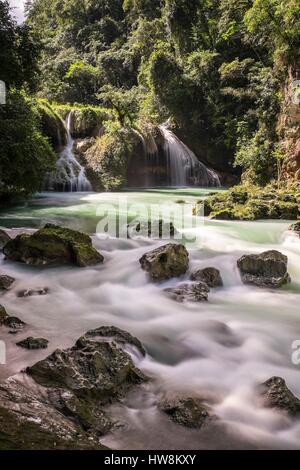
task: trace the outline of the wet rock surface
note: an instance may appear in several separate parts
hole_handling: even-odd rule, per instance
[[[65,350],[58,350],[32,367],[27,368],[26,373],[8,379],[0,385],[0,423],[5,420],[0,432],[5,436],[5,443],[9,442],[10,448],[15,445],[20,449],[33,448],[51,448],[56,441],[61,448],[101,448],[99,437],[106,433],[113,427],[114,423],[105,410],[105,406],[124,397],[130,389],[148,380],[146,376],[135,366],[130,355],[123,349],[128,345],[135,346],[142,352],[144,350],[138,339],[124,331],[113,327],[103,327],[89,332],[80,338],[72,348]],[[19,429],[26,434],[22,444]],[[0,448],[6,448],[4,443],[0,438]],[[30,446],[28,443],[30,435]]]
[[[13,277],[6,275],[0,275],[0,291],[3,290],[9,290],[14,282],[15,282],[15,279]]]
[[[290,282],[290,277],[287,271],[288,259],[286,256],[275,250],[267,251],[261,254],[256,254],[246,255],[239,259],[237,263],[241,275],[242,281],[246,284],[252,284],[261,287],[265,287],[278,288]]]
[[[8,317],[8,315],[5,308],[0,304],[0,325],[4,324],[4,322]]]
[[[208,287],[212,288],[221,287],[223,286],[223,281],[219,270],[215,268],[211,267],[207,267],[209,268],[199,269],[194,271],[191,275],[191,280],[196,281],[200,281],[206,283]]]
[[[300,237],[300,222],[298,222],[296,223],[291,225],[288,229],[288,230],[292,232],[298,236]]]
[[[203,282],[197,282],[193,283],[184,283],[177,286],[173,288],[168,288],[164,290],[169,297],[174,300],[178,302],[190,301],[191,302],[203,302],[208,300],[209,289],[207,285]]]
[[[30,297],[35,296],[42,296],[46,295],[50,292],[49,288],[38,288],[34,289],[28,289],[22,290],[17,293],[17,297],[22,298]]]
[[[103,262],[104,258],[93,246],[91,238],[87,235],[70,229],[64,228],[48,223],[45,227],[39,230],[32,235],[24,234],[19,235],[14,239],[7,243],[3,250],[6,257],[9,260],[22,262],[30,265],[43,266],[74,264],[80,267],[92,266]]]
[[[149,276],[152,281],[157,282],[181,276],[187,272],[189,264],[189,255],[186,249],[183,245],[170,243],[147,253],[140,259],[140,262],[142,269],[149,273]]]
[[[13,330],[21,330],[25,328],[26,324],[26,323],[21,320],[17,317],[8,315],[2,322],[2,325]]]
[[[264,399],[264,403],[266,407],[275,408],[286,411],[290,416],[295,416],[300,414],[300,400],[291,392],[287,386],[285,381],[283,378],[274,376],[262,384],[261,389],[261,394]]]
[[[0,229],[0,249],[2,249],[11,239],[11,237],[2,229]]]
[[[30,350],[46,349],[48,346],[49,341],[43,338],[37,338],[29,337],[25,339],[17,343],[16,343],[19,347]]]
[[[190,428],[194,428],[198,429],[203,427],[206,424],[212,419],[208,409],[199,398],[187,397],[189,398],[177,398],[163,401],[159,404],[159,408],[170,417],[171,420],[176,424]]]
[[[174,239],[179,233],[172,222],[166,223],[162,219],[158,220],[152,221],[130,225],[127,226],[129,238],[143,237],[155,239],[163,239],[167,240],[170,239]]]

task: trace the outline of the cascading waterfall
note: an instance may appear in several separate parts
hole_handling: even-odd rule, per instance
[[[73,116],[72,111],[68,115],[66,121],[66,126],[67,144],[61,153],[56,165],[56,170],[48,176],[46,183],[46,189],[51,191],[56,190],[65,192],[84,192],[93,191],[90,183],[86,176],[85,170],[76,159],[73,152],[74,141],[72,137],[72,118]]]
[[[196,155],[165,125],[161,125],[160,129],[164,137],[164,149],[167,159],[167,169],[169,177],[170,185],[176,187],[193,186],[216,187],[220,187],[221,185],[217,173],[207,167],[197,159]]]

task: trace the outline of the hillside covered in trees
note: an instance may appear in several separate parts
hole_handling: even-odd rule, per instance
[[[69,109],[77,110],[86,128],[90,119],[99,119],[105,130],[83,158],[97,189],[115,189],[126,185],[128,166],[136,144],[136,131],[148,140],[159,139],[157,126],[168,120],[175,133],[196,155],[203,163],[219,172],[225,185],[236,182],[242,174],[244,180],[263,185],[275,179],[299,179],[299,108],[296,94],[299,90],[300,9],[298,0],[200,0],[33,0],[27,1],[27,19],[25,25],[17,26],[11,18],[7,1],[0,2],[1,78],[6,82],[8,90],[7,105],[0,108],[1,152],[1,193],[30,192],[40,189],[45,174],[53,169],[55,162],[54,150],[58,149],[57,132]],[[7,163],[13,159],[15,163],[13,168]],[[105,187],[103,180],[110,182]]]

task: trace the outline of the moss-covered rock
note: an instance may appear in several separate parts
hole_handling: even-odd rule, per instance
[[[72,112],[72,126],[71,131],[72,137],[82,139],[89,137],[96,137],[100,135],[104,122],[111,118],[111,116],[108,111],[108,110],[100,107],[88,106],[79,106],[57,105],[53,107],[57,113],[65,120],[70,112]]]
[[[74,264],[81,267],[95,265],[103,262],[104,258],[92,245],[92,239],[87,235],[76,231],[51,224],[47,225],[32,235],[24,234],[19,235],[8,243],[4,248],[4,253],[7,258],[13,261],[19,261],[27,264],[39,266]]]
[[[4,324],[4,322],[8,317],[8,315],[5,308],[0,304],[0,325]]]
[[[202,269],[198,269],[192,272],[191,276],[191,280],[195,281],[204,282],[208,287],[213,288],[219,287],[223,286],[223,281],[219,270],[213,267],[209,267]]]
[[[170,243],[147,253],[140,259],[141,268],[148,273],[151,280],[157,282],[165,280],[185,274],[188,269],[189,263],[189,255],[186,249],[183,245]]]
[[[204,215],[217,220],[241,220],[250,221],[262,219],[277,219],[294,220],[298,218],[300,204],[295,195],[291,194],[290,190],[276,190],[273,188],[262,188],[255,186],[241,186],[234,187],[230,190],[217,193],[210,196],[204,201]],[[200,215],[201,200],[193,213]]]
[[[49,103],[45,100],[39,100],[37,107],[38,113],[40,117],[42,130],[43,134],[48,137],[53,147],[58,151],[66,144],[66,132],[65,125],[61,117]]]

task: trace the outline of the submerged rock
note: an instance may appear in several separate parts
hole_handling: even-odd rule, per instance
[[[300,237],[300,222],[298,222],[296,223],[291,225],[288,229],[288,230],[293,232]]]
[[[17,295],[19,298],[23,298],[35,296],[43,296],[48,294],[49,292],[49,288],[38,288],[34,289],[30,289],[22,290],[17,293]]]
[[[129,333],[114,327],[103,327],[90,331],[76,342],[75,346],[69,349],[56,351],[45,359],[30,367],[26,371],[29,376],[25,381],[20,381],[17,376],[10,379],[0,384],[0,416],[1,434],[6,435],[7,431],[2,422],[2,416],[7,415],[6,423],[13,423],[27,432],[32,422],[32,431],[30,435],[30,448],[42,448],[41,437],[45,432],[46,444],[47,449],[48,443],[57,442],[61,448],[98,448],[99,437],[106,433],[113,427],[114,423],[106,412],[105,407],[114,401],[123,398],[129,389],[147,380],[146,376],[135,366],[130,356],[122,349],[125,345],[130,344],[144,351],[138,339],[133,337]],[[28,444],[25,436],[23,445],[19,443],[19,437],[13,431],[10,437],[10,446],[17,445],[21,448]],[[3,444],[0,438],[0,449]]]
[[[262,384],[261,389],[261,393],[264,399],[265,406],[272,408],[277,408],[285,411],[289,414],[293,416],[300,414],[300,401],[288,388],[284,379],[283,378],[274,376]]]
[[[186,249],[183,245],[170,243],[147,253],[140,259],[140,262],[142,269],[149,273],[150,278],[154,281],[162,281],[185,274],[188,269],[189,263],[189,255]]]
[[[142,344],[139,339],[133,336],[127,332],[117,327],[113,326],[105,326],[86,332],[86,336],[93,338],[106,338],[106,340],[110,339],[121,345],[129,345],[133,346],[140,352],[142,356],[146,356],[146,352]]]
[[[206,283],[202,282],[195,283],[187,283],[181,284],[173,288],[168,288],[164,290],[169,296],[169,297],[178,302],[190,301],[191,302],[200,302],[207,301],[208,297],[209,289]]]
[[[7,275],[0,275],[0,290],[9,290],[12,285],[15,281],[16,280],[12,277]]]
[[[247,284],[253,284],[259,287],[267,287],[278,288],[289,282],[290,282],[290,277],[287,271],[288,258],[286,256],[275,250],[271,250],[260,254],[245,255],[238,260],[237,264],[240,271],[243,282]]]
[[[211,267],[207,267],[209,268],[199,269],[195,271],[191,274],[191,280],[196,281],[200,281],[206,283],[208,287],[213,288],[219,287],[223,286],[223,281],[219,270],[215,268]]]
[[[30,265],[41,266],[57,265],[74,264],[81,267],[96,265],[103,262],[104,258],[92,245],[92,239],[87,235],[67,228],[63,228],[52,224],[49,224],[32,235],[23,234],[19,235],[14,239],[7,243],[3,250],[6,257],[11,260],[23,262]]]
[[[12,328],[14,330],[22,330],[26,325],[26,323],[21,320],[17,317],[13,316],[7,316],[4,320],[2,324],[8,328]]]
[[[49,341],[43,338],[37,338],[29,337],[15,344],[18,346],[25,349],[33,350],[42,349],[46,349],[48,346]]]
[[[146,222],[144,223],[139,223],[131,225],[129,223],[128,227],[128,234],[129,238],[138,237],[142,237],[141,236],[150,238],[155,239],[166,239],[164,240],[174,239],[177,234],[179,233],[172,222],[166,223],[161,219],[159,220]]]
[[[176,398],[176,399],[163,401],[159,406],[162,411],[169,415],[173,422],[179,425],[191,428],[201,428],[205,424],[211,419],[208,409],[199,398]]]
[[[0,229],[0,249],[2,249],[11,239],[11,238],[4,230]]]

